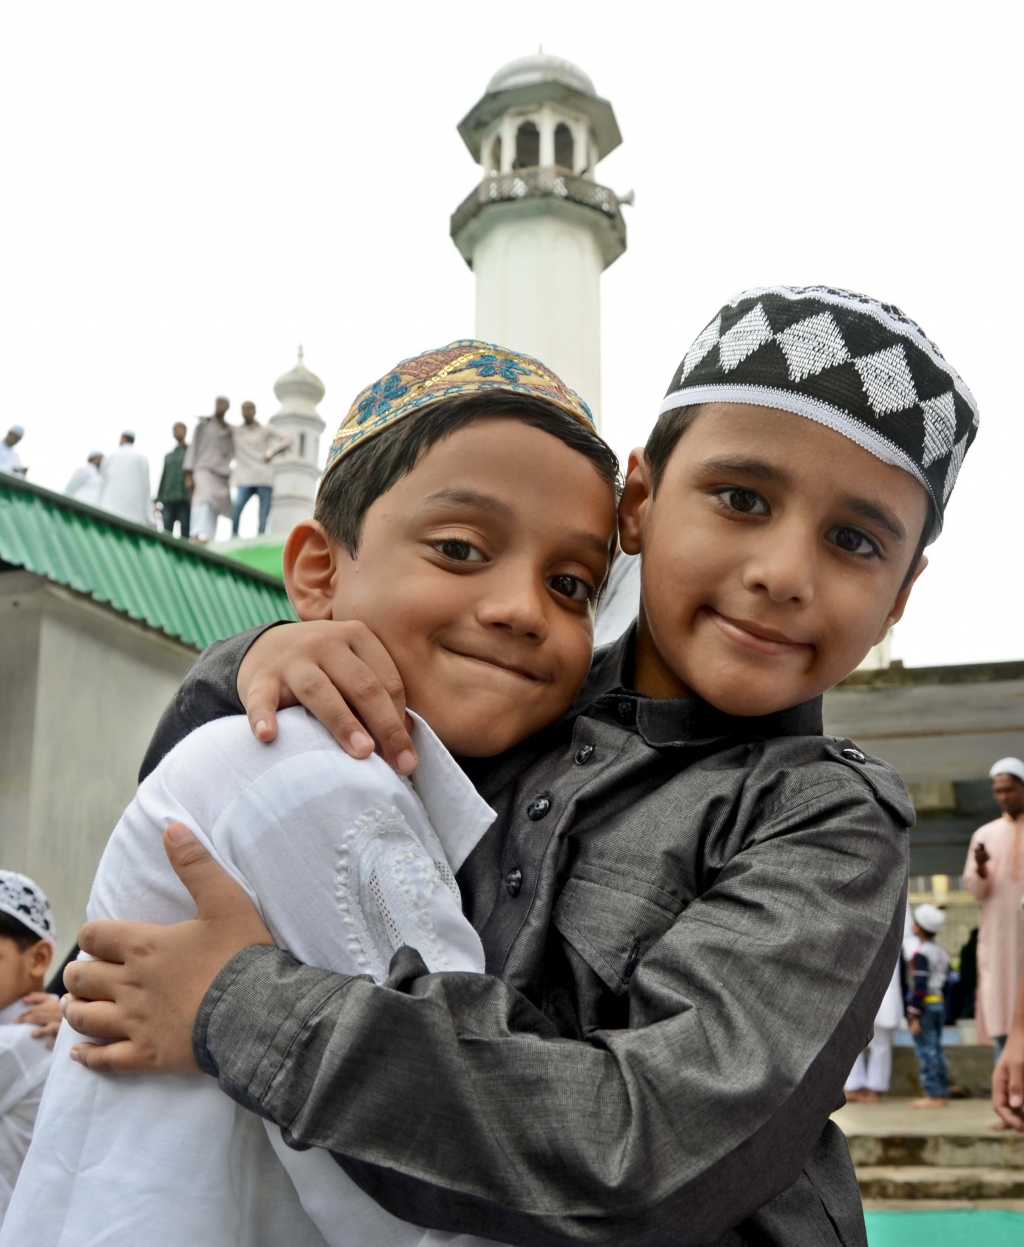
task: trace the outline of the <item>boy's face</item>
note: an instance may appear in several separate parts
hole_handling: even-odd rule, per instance
[[[41,940],[24,949],[20,948],[15,940],[6,936],[0,936],[0,1009],[7,1007],[29,992],[39,990],[52,956],[52,948],[48,942]]]
[[[697,694],[726,713],[745,716],[771,713],[815,697],[849,674],[902,614],[911,586],[902,587],[930,510],[925,491],[906,471],[885,464],[838,433],[807,418],[779,410],[736,404],[707,404],[678,440],[654,496],[642,451],[633,453],[620,510],[620,535],[624,550],[643,553],[642,592],[635,678],[637,690],[661,697]]]
[[[590,665],[593,641],[594,598],[606,575],[615,523],[615,496],[591,462],[552,435],[510,418],[489,418],[460,428],[425,452],[413,470],[373,503],[364,517],[358,554],[354,560],[313,521],[304,521],[290,534],[285,553],[285,579],[299,618],[357,619],[369,626],[391,654],[405,686],[409,706],[423,716],[449,749],[466,757],[495,755],[554,720],[570,705]]]

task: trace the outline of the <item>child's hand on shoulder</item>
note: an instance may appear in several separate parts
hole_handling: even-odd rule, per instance
[[[375,742],[383,758],[400,774],[410,774],[418,763],[409,732],[403,683],[388,652],[370,629],[358,621],[312,620],[269,628],[254,641],[238,669],[237,690],[255,737],[265,743],[274,740],[277,731],[276,710],[300,704],[313,714],[352,757],[364,758],[373,752]]]

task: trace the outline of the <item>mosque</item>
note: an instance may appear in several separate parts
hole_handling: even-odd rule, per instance
[[[307,367],[300,348],[297,363],[274,384],[280,406],[270,423],[293,437],[292,448],[275,460],[273,503],[266,537],[205,548],[164,535],[10,476],[0,476],[0,753],[0,861],[43,881],[52,899],[62,944],[69,944],[82,918],[95,866],[111,829],[134,792],[137,770],[156,721],[197,652],[220,637],[271,620],[293,617],[280,577],[283,538],[297,520],[311,513],[321,467],[323,382]],[[450,216],[452,242],[476,276],[475,336],[533,354],[548,363],[601,414],[600,277],[626,251],[628,234],[620,207],[633,201],[600,184],[596,166],[622,141],[614,111],[582,69],[540,52],[504,66],[457,127],[480,172],[480,181]],[[851,738],[899,767],[921,816],[913,835],[911,872],[924,890],[935,876],[954,889],[971,831],[994,816],[986,778],[991,759],[1024,749],[1024,662],[913,670],[890,663],[884,650],[826,697],[826,730]],[[967,906],[960,923],[946,923],[950,942],[973,920]]]

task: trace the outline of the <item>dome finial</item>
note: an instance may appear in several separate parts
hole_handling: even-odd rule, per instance
[[[303,363],[304,357],[304,353],[302,344],[299,344],[298,349],[298,361],[300,364]]]

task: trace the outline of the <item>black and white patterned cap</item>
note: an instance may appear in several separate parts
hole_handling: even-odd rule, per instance
[[[822,286],[802,287],[775,286],[747,291],[731,300],[699,334],[676,371],[660,411],[709,402],[734,402],[777,408],[805,416],[840,432],[883,461],[909,471],[927,491],[935,510],[931,541],[941,529],[943,513],[965,455],[978,430],[978,409],[971,392],[923,331],[898,308],[856,293]]]
[[[45,894],[32,879],[17,872],[0,869],[0,911],[13,917],[44,940],[55,943],[56,937],[55,926],[49,902]]]

